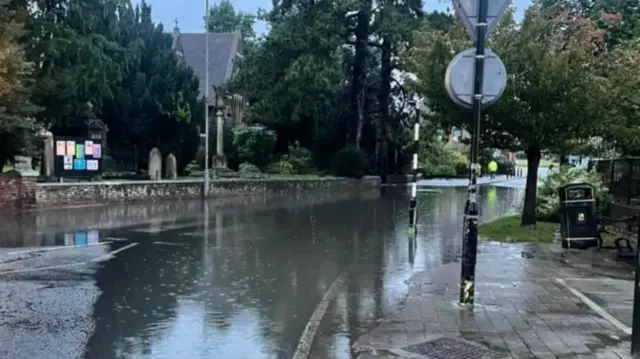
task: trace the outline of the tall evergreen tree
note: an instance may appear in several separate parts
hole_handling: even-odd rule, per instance
[[[7,162],[12,160],[15,155],[28,154],[36,131],[36,124],[33,117],[37,109],[31,101],[31,92],[33,64],[27,61],[25,55],[23,47],[19,42],[23,32],[23,24],[17,21],[17,10],[25,10],[16,8],[9,0],[0,0],[0,171]]]

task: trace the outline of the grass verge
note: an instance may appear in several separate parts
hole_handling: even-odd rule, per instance
[[[520,216],[509,216],[487,223],[479,224],[479,236],[483,239],[500,242],[509,243],[548,243],[553,241],[553,237],[554,231],[558,228],[559,224],[555,223],[538,221],[535,226],[531,226],[521,227],[520,222]]]

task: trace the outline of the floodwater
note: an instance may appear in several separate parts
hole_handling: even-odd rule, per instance
[[[4,247],[66,246],[76,251],[84,246],[104,247],[101,253],[122,250],[93,265],[72,280],[93,284],[99,291],[87,316],[91,318],[91,327],[82,345],[82,357],[89,359],[136,358],[282,358],[291,359],[310,318],[337,277],[343,278],[311,344],[310,358],[351,358],[351,346],[360,335],[401,304],[407,293],[406,281],[413,273],[427,269],[433,265],[458,261],[461,244],[461,228],[466,188],[421,188],[418,201],[419,229],[416,250],[409,250],[407,231],[408,196],[405,188],[353,196],[298,196],[294,198],[247,198],[238,200],[119,206],[21,214],[5,227]],[[523,193],[521,189],[484,186],[480,194],[482,221],[517,212]],[[47,251],[52,256],[65,257],[66,249]],[[23,281],[36,280],[28,274],[13,279]],[[67,297],[74,301],[74,286],[69,286]]]

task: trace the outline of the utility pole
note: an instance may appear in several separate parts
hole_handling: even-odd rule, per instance
[[[210,13],[209,12],[209,0],[205,0],[205,76],[205,116],[205,156],[203,197],[207,199],[209,192],[209,183],[210,179],[209,172],[209,140],[210,136],[209,111],[209,35],[208,26]]]

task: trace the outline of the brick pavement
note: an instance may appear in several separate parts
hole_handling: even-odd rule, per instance
[[[506,358],[629,358],[629,338],[617,327],[593,311],[567,289],[557,282],[556,278],[587,278],[594,274],[582,268],[571,267],[552,256],[523,255],[524,245],[504,245],[482,242],[478,258],[476,287],[476,304],[473,309],[463,309],[458,304],[460,263],[442,264],[415,275],[410,281],[409,295],[402,307],[370,332],[360,337],[354,346],[358,359],[389,358],[473,359]]]

